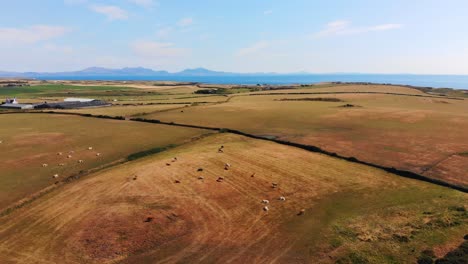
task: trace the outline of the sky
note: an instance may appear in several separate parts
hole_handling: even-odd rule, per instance
[[[379,0],[335,0],[323,1],[301,0],[196,0],[16,0],[0,2],[0,71],[27,71],[50,72],[72,71],[94,66],[111,68],[142,67],[158,70],[178,71],[188,68],[202,67],[214,70],[234,72],[268,72],[289,73],[296,72],[325,73],[398,73],[431,74],[468,74],[468,0]]]

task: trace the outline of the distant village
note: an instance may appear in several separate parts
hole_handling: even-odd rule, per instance
[[[107,102],[101,100],[84,98],[66,98],[60,102],[46,102],[31,104],[33,103],[19,103],[18,98],[6,98],[6,100],[0,104],[0,108],[7,109],[23,110],[40,109],[73,109],[80,108],[99,107],[110,106],[111,104]]]

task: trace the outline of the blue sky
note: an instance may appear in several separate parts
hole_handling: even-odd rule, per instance
[[[364,0],[347,1],[267,0],[239,0],[235,1],[207,0],[192,1],[183,0],[16,0],[0,2],[0,70],[17,71],[61,71],[76,70],[92,66],[116,68],[141,66],[159,70],[177,71],[186,68],[203,67],[216,70],[242,72],[278,72],[282,73],[304,71],[318,73],[341,72],[445,74],[468,74],[468,0],[411,0],[376,1]]]

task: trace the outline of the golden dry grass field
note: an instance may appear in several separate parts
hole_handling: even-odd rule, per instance
[[[0,117],[0,175],[0,263],[384,263],[416,263],[421,257],[442,258],[456,249],[463,250],[468,228],[468,197],[466,193],[422,181],[406,178],[371,167],[273,142],[210,130],[77,115],[75,114],[134,117],[201,126],[233,129],[259,136],[310,145],[375,164],[407,170],[464,187],[468,187],[468,102],[461,97],[435,96],[419,90],[401,86],[324,84],[289,89],[258,91],[258,87],[240,88],[213,85],[202,89],[217,89],[214,94],[194,94],[201,88],[195,85],[170,83],[76,82],[56,82],[24,87],[0,88],[0,96],[18,96],[21,101],[60,101],[67,97],[86,97],[104,100],[114,104],[110,107],[60,110],[52,110],[59,113],[11,113],[4,109]],[[456,91],[446,95],[460,96]]]
[[[179,144],[208,132],[203,130],[189,129],[124,121],[88,118],[76,116],[41,114],[7,114],[0,116],[0,122],[5,125],[0,126],[0,172],[0,209],[20,200],[67,177],[123,159],[134,153],[158,147],[162,147],[172,144]],[[58,178],[53,178],[54,174],[58,174]],[[58,155],[59,151],[63,155]],[[83,163],[78,162],[83,159]],[[43,164],[48,166],[43,168]]]
[[[243,94],[231,96],[227,103],[190,107],[183,112],[177,111],[167,111],[143,116],[143,118],[187,124],[234,129],[249,133],[305,144],[318,146],[326,150],[346,156],[350,156],[373,163],[407,170],[460,185],[468,186],[468,132],[468,101],[442,98],[378,94],[295,94],[265,95],[257,91],[255,97]],[[421,94],[418,90],[408,88],[377,86],[379,92],[387,92]],[[375,88],[367,86],[339,86],[336,91],[368,91]],[[326,88],[301,89],[301,92],[335,92],[334,86]],[[312,101],[300,101],[317,97],[338,99],[342,102]],[[348,103],[355,107],[340,107]]]
[[[59,110],[58,112],[70,113],[91,114],[96,115],[119,116],[127,117],[137,115],[143,115],[162,111],[166,111],[172,109],[181,109],[189,105],[183,104],[159,104],[155,105],[131,105],[125,106],[113,105],[108,107],[90,108],[79,109]]]
[[[333,263],[414,263],[423,250],[431,249],[440,257],[460,244],[468,227],[468,212],[459,209],[467,206],[467,194],[415,180],[402,178],[376,169],[270,142],[256,140],[230,134],[216,134],[153,156],[95,173],[47,194],[34,202],[0,219],[0,257],[3,263]],[[224,148],[223,154],[217,151],[222,144]],[[225,171],[225,163],[232,166]],[[269,200],[269,204],[263,204],[261,200]],[[272,188],[272,183],[276,183],[278,188]],[[286,201],[278,200],[283,195]],[[305,208],[303,215],[297,214]]]

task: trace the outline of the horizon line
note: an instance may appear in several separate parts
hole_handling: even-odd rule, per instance
[[[169,74],[176,74],[181,73],[185,71],[196,70],[203,70],[215,73],[221,74],[256,75],[254,74],[269,75],[267,74],[276,75],[343,75],[347,74],[352,75],[427,75],[434,76],[432,75],[451,76],[468,76],[468,73],[460,74],[462,73],[414,73],[402,72],[398,73],[380,72],[312,72],[303,71],[291,72],[239,72],[231,71],[213,70],[203,67],[186,68],[178,71],[171,71],[160,69],[156,69],[148,68],[140,66],[132,67],[125,66],[125,67],[116,68],[97,66],[91,66],[76,70],[60,71],[18,71],[0,70],[0,74],[2,73],[15,74],[46,74],[75,73],[94,68],[100,69],[113,70],[136,69],[150,70],[156,72],[166,72]]]

